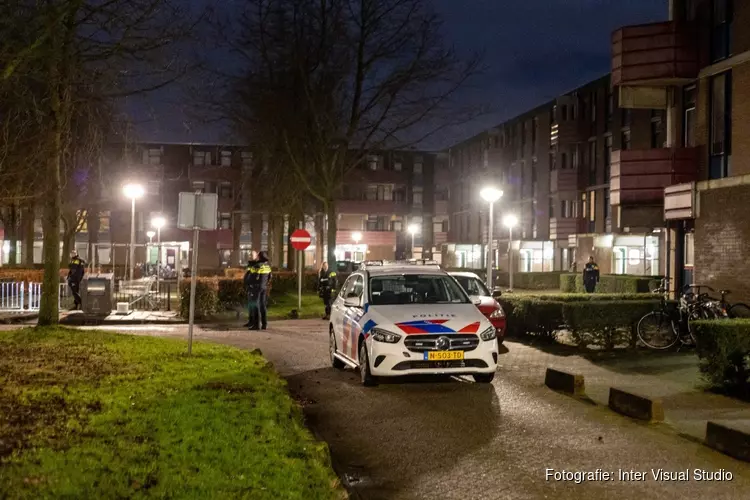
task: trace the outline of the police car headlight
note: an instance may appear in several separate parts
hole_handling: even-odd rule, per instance
[[[394,344],[400,342],[401,336],[397,334],[380,329],[372,329],[372,336],[375,341],[386,343]]]
[[[495,319],[506,317],[503,310],[502,307],[498,307],[496,310],[491,313],[490,318]]]
[[[490,341],[495,339],[496,337],[496,331],[494,327],[495,326],[488,328],[482,332],[480,334],[480,338],[484,341]]]

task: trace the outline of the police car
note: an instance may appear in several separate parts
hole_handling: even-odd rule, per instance
[[[492,381],[496,372],[498,355],[495,327],[477,308],[460,285],[434,262],[392,262],[377,261],[364,263],[346,280],[333,304],[329,328],[329,346],[331,363],[336,368],[350,367],[358,370],[363,385],[376,385],[378,377],[437,374],[472,375],[476,382],[487,383]]]

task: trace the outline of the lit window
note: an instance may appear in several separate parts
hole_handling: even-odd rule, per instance
[[[223,150],[222,152],[221,150],[221,166],[231,166],[232,162],[232,152],[227,150]]]
[[[222,229],[231,229],[232,224],[231,223],[231,214],[229,213],[221,213],[219,216],[219,228]]]

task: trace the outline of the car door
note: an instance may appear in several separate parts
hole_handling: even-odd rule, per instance
[[[346,311],[344,305],[344,298],[348,290],[356,275],[351,275],[343,284],[332,305],[331,314],[331,321],[337,346],[340,351],[342,344],[342,339],[344,316]]]
[[[361,320],[364,314],[363,302],[364,290],[364,277],[360,274],[354,274],[345,293],[344,299],[353,300],[357,301],[357,306],[344,307],[344,312],[341,349],[344,354],[353,360],[357,360],[358,356],[358,339],[362,329]]]

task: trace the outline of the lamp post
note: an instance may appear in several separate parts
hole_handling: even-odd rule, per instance
[[[352,238],[355,243],[356,249],[355,247],[355,252],[352,253],[355,254],[358,248],[359,242],[362,238],[362,233],[360,232],[353,232],[352,234]],[[364,254],[363,256],[363,261],[364,259]]]
[[[156,233],[153,231],[148,231],[146,234],[149,239],[149,245],[153,244],[152,243],[152,240]]]
[[[503,195],[503,191],[491,186],[483,188],[480,192],[480,196],[489,203],[489,216],[488,239],[487,266],[486,282],[488,287],[493,291],[494,287],[492,278],[493,260],[492,256],[493,228],[493,221],[494,203],[498,201]]]
[[[134,267],[135,245],[135,200],[143,196],[144,194],[144,189],[142,185],[132,183],[130,184],[126,184],[123,189],[125,196],[131,200],[131,237],[129,253],[129,280],[132,282],[134,278]]]
[[[518,219],[515,215],[511,214],[507,214],[503,219],[503,223],[509,230],[509,246],[508,250],[509,258],[509,291],[513,291],[513,276],[514,272],[513,265],[513,261],[512,242],[513,244],[512,231],[513,227],[517,225]]]
[[[419,233],[420,227],[416,224],[410,224],[407,229],[411,236],[411,241],[410,256],[413,260],[414,254],[415,234]]]
[[[166,223],[165,217],[157,216],[152,219],[151,223],[152,227],[156,228],[157,232],[157,260],[156,264],[157,270],[157,297],[159,297],[160,290],[161,258],[161,238],[160,234],[162,227],[164,227]]]

